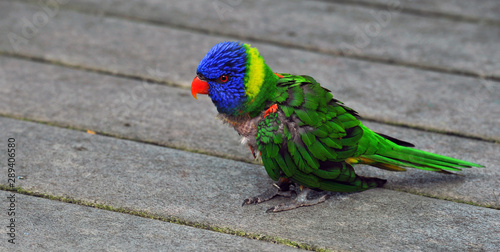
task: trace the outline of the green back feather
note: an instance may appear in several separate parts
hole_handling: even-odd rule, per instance
[[[276,180],[280,177],[287,177],[298,183],[307,187],[325,190],[347,192],[364,190],[384,184],[380,180],[373,178],[364,178],[356,175],[352,166],[345,160],[350,159],[385,169],[402,171],[402,167],[408,167],[434,171],[454,171],[469,167],[481,167],[480,165],[411,148],[398,145],[395,141],[408,146],[408,143],[383,135],[379,135],[364,126],[357,118],[357,113],[333,98],[332,94],[309,76],[298,76],[287,74],[280,74],[284,77],[279,79],[271,96],[266,96],[268,100],[261,111],[266,109],[273,104],[278,104],[278,112],[270,114],[258,124],[257,142],[266,170],[272,179]]]

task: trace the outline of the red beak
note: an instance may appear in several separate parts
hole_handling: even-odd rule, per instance
[[[191,92],[194,98],[197,99],[197,94],[208,94],[209,87],[208,82],[202,80],[197,77],[195,77],[192,83],[191,90]]]

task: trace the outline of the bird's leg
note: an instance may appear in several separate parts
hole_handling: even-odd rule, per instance
[[[274,186],[263,193],[257,196],[245,199],[242,205],[256,204],[259,203],[269,200],[278,195],[286,197],[292,197],[292,196],[295,192],[294,190],[290,190],[291,181],[286,178],[280,178],[278,182],[272,185]]]
[[[286,203],[283,203],[276,206],[267,210],[266,213],[285,211],[293,209],[304,206],[309,206],[318,204],[323,202],[327,200],[330,196],[327,191],[317,191],[307,188],[300,186],[299,190],[300,190],[296,198]]]

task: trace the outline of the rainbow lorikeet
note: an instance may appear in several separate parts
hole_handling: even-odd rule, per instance
[[[234,127],[251,149],[253,156],[258,149],[267,173],[273,180],[278,181],[274,187],[258,196],[245,199],[243,205],[263,202],[277,195],[290,196],[298,194],[292,201],[272,207],[268,212],[277,212],[320,203],[326,200],[329,194],[325,191],[346,192],[354,192],[382,186],[387,180],[359,176],[354,173],[353,164],[365,164],[392,171],[405,171],[404,167],[408,167],[440,172],[458,171],[462,168],[483,167],[480,165],[415,149],[413,145],[386,135],[373,132],[361,123],[356,112],[334,98],[332,94],[311,77],[307,76],[273,72],[256,49],[247,44],[236,42],[223,42],[214,46],[201,61],[191,87],[192,94],[196,99],[196,94],[208,94],[218,111],[220,119]]]

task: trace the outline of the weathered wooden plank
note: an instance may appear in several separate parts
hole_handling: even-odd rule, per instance
[[[335,97],[357,110],[364,116],[372,119],[471,136],[492,140],[500,141],[500,117],[492,116],[500,113],[500,87],[498,83],[479,79],[394,66],[331,56],[257,43],[253,43],[260,51],[274,71],[311,75],[334,93]],[[99,20],[95,16],[66,11],[60,11],[47,25],[41,28],[35,36],[20,48],[20,53],[29,57],[37,57],[88,69],[95,69],[118,74],[164,80],[189,87],[198,63],[211,46],[218,42],[232,38],[206,35],[183,30],[155,26],[119,19],[103,17]],[[3,16],[5,22],[0,22],[0,33],[9,34],[24,17],[30,17],[36,13],[36,8],[30,11],[26,5],[1,2],[0,12],[10,10]],[[12,51],[11,45],[5,36],[0,36],[0,50]]]
[[[44,64],[5,58],[0,58],[0,66],[5,69],[5,81],[0,83],[0,89],[4,98],[0,100],[0,113],[84,130],[88,129],[113,136],[147,142],[248,161],[252,160],[250,152],[247,147],[240,144],[239,137],[235,131],[215,118],[216,111],[209,98],[201,95],[198,100],[194,100],[188,90],[108,76]],[[375,130],[413,143],[422,149],[479,163],[485,165],[486,169],[467,169],[463,171],[464,176],[449,176],[429,172],[412,170],[406,173],[393,173],[380,171],[376,169],[367,170],[367,176],[379,176],[389,179],[388,187],[416,192],[439,197],[477,203],[483,205],[500,207],[500,201],[494,196],[498,193],[490,188],[500,188],[500,161],[498,157],[500,145],[486,142],[367,122],[367,126]]]
[[[463,72],[500,79],[500,52],[497,41],[500,37],[500,26],[496,24],[482,24],[408,14],[399,11],[406,6],[408,1],[386,1],[386,8],[372,9],[357,5],[338,4],[321,1],[290,1],[286,0],[232,1],[219,0],[211,1],[199,1],[195,0],[164,2],[150,1],[128,1],[110,0],[105,2],[93,0],[93,1],[73,1],[68,5],[96,13],[115,15],[141,19],[145,21],[233,36],[243,39],[249,38],[286,45],[298,46],[314,50],[337,53],[341,52],[384,61],[395,61],[399,64],[433,68],[445,71]],[[497,16],[499,6],[487,1],[482,8],[489,9]],[[468,9],[472,5],[482,4],[469,1],[460,9]],[[415,1],[412,5],[429,6],[429,4]],[[449,3],[442,3],[440,8],[451,8]]]
[[[478,1],[462,0],[441,0],[437,1],[429,0],[421,0],[417,1],[413,0],[375,0],[371,1],[363,0],[319,0],[322,1],[345,4],[355,4],[360,6],[364,6],[368,8],[383,8],[392,3],[399,2],[403,12],[418,15],[435,17],[448,18],[459,21],[474,22],[494,22],[498,24],[500,23],[500,16],[497,14],[500,13],[500,4],[494,0],[482,0]]]
[[[497,210],[446,201],[383,189],[375,189],[355,194],[334,194],[326,203],[275,214],[267,214],[264,210],[284,201],[280,198],[259,205],[241,206],[242,199],[259,193],[272,185],[260,166],[155,146],[88,134],[22,121],[0,118],[1,129],[0,140],[14,135],[18,140],[19,160],[22,165],[17,173],[27,177],[16,184],[27,190],[75,199],[184,221],[274,238],[284,239],[336,250],[464,250],[462,249],[493,251],[499,246],[500,218]],[[6,184],[6,173],[1,172],[0,183]]]
[[[13,244],[7,242],[12,237],[6,234],[5,241],[0,243],[0,249],[4,251],[100,251],[104,250],[127,251],[154,251],[158,250],[181,251],[193,251],[238,250],[242,248],[246,251],[298,251],[300,250],[284,245],[280,245],[186,226],[169,223],[162,221],[88,207],[4,191],[0,191],[0,196],[10,202],[13,193],[16,207],[11,212],[15,213],[14,231]],[[10,217],[6,221],[8,226]]]

